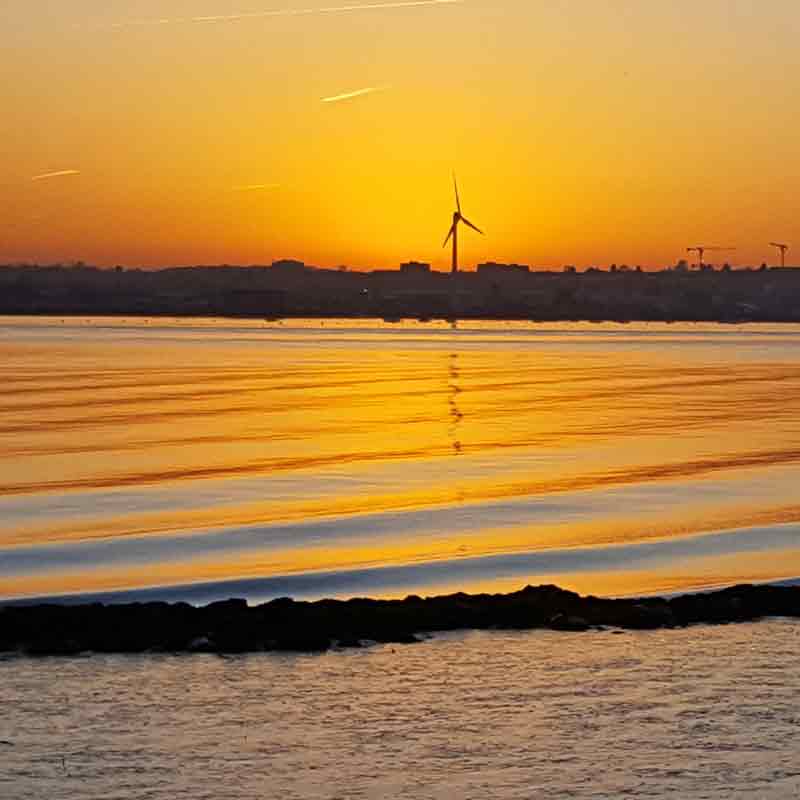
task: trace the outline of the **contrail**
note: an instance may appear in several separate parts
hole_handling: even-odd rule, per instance
[[[58,177],[79,175],[81,173],[77,170],[63,170],[59,171],[51,172],[38,175],[32,177],[30,181],[38,181]]]
[[[328,14],[345,13],[368,10],[398,9],[440,5],[448,5],[463,2],[463,0],[398,0],[394,2],[376,3],[301,9],[281,9],[235,14],[202,16],[190,18],[192,22],[224,22],[275,16],[299,16],[319,14]]]
[[[318,13],[338,13],[362,10],[375,10],[397,8],[404,8],[426,6],[455,4],[463,2],[463,0],[405,0],[405,1],[382,3],[362,4],[334,7],[330,7],[318,9]]]
[[[275,183],[270,183],[268,184],[256,184],[239,186],[233,187],[233,191],[238,191],[243,192],[264,190],[280,188],[281,184]]]
[[[119,29],[124,27],[171,25],[190,23],[220,23],[274,17],[302,16],[324,14],[341,14],[362,11],[397,9],[459,4],[466,0],[397,0],[390,2],[359,4],[313,8],[289,9],[278,9],[232,14],[210,15],[181,18],[161,18],[125,21],[91,27]]]
[[[358,97],[385,90],[390,87],[367,87],[361,89],[338,95],[324,98],[321,98],[321,102],[326,103],[333,103]]]

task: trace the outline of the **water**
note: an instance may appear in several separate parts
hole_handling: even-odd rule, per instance
[[[660,592],[800,576],[800,326],[635,324],[405,323],[366,321],[288,321],[56,319],[0,319],[0,599],[62,595],[182,598],[200,602],[238,594],[256,601],[287,594],[302,597],[405,594],[457,590],[506,590],[544,581],[603,595]]]
[[[794,798],[800,794],[800,763],[797,734],[800,717],[800,677],[794,668],[800,625],[776,619],[758,624],[649,632],[569,634],[549,632],[459,634],[444,636],[413,646],[330,653],[322,656],[260,655],[233,658],[152,656],[0,661],[0,787],[0,796],[19,800],[88,800],[292,798],[401,798],[425,800],[562,797],[585,798]]]

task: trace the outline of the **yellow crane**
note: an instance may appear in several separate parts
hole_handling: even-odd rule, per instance
[[[780,250],[781,266],[782,268],[785,267],[785,255],[788,250],[790,245],[772,242],[771,241],[770,246],[774,247]]]
[[[696,252],[698,253],[698,267],[701,268],[704,266],[704,255],[706,251],[732,251],[736,249],[735,247],[702,246],[687,247],[687,253]]]

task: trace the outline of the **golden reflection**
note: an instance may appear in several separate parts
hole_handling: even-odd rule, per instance
[[[534,571],[526,577],[490,577],[472,579],[468,588],[474,592],[506,592],[518,590],[525,585],[554,584],[579,593],[600,596],[625,596],[663,594],[705,589],[740,583],[766,582],[796,577],[800,572],[800,548],[777,553],[757,552],[745,556],[720,556],[704,559],[693,559],[689,568],[678,571],[675,565],[655,567],[651,569],[627,569],[622,565],[613,569],[583,572],[550,572],[538,574]],[[71,571],[57,574],[13,577],[2,582],[5,596],[29,597],[65,593],[90,593],[156,586],[171,586],[211,581],[283,575],[309,571],[306,564],[296,564],[296,570],[286,571],[287,564],[275,559],[267,562],[251,561],[241,565],[248,568],[238,572],[227,563],[207,562],[167,565],[157,568],[137,568]],[[453,583],[442,577],[426,584],[429,595],[464,591],[464,583]],[[412,584],[400,588],[370,590],[374,597],[402,597],[419,588]],[[280,568],[273,573],[271,567]]]
[[[448,402],[450,423],[448,429],[448,434],[452,442],[453,451],[455,455],[462,455],[463,446],[459,436],[460,424],[464,416],[459,407],[458,401],[461,390],[459,384],[460,373],[458,367],[458,358],[459,354],[456,352],[450,354],[448,358],[449,362],[448,367],[448,383],[449,393]]]
[[[469,243],[469,265],[499,258],[539,265],[610,263],[624,257],[645,265],[673,264],[696,234],[738,244],[741,263],[757,264],[767,256],[767,231],[796,233],[797,148],[791,125],[765,124],[781,109],[792,109],[798,88],[796,54],[797,12],[795,0],[779,0],[733,13],[729,3],[624,3],[610,11],[607,3],[469,2],[462,0],[397,0],[353,2],[183,0],[47,2],[45,15],[12,0],[3,27],[9,34],[0,53],[1,74],[20,77],[5,81],[3,112],[8,121],[1,198],[4,256],[48,263],[78,253],[89,262],[104,264],[262,263],[294,254],[321,266],[393,267],[412,253],[445,269],[448,256],[440,250],[439,212],[449,205],[447,175],[453,163],[466,173],[478,220],[495,235]],[[285,184],[279,196],[254,199],[226,188],[251,183],[255,173]],[[331,106],[318,100],[387,85],[396,89]],[[80,177],[31,181],[31,176],[80,170]],[[714,46],[686,49],[687,33]],[[685,123],[703,108],[703,130]],[[703,197],[689,190],[703,175]]]
[[[792,501],[800,450],[800,367],[796,357],[798,329],[746,326],[724,335],[712,326],[598,327],[597,335],[584,325],[504,327],[501,323],[401,323],[389,337],[378,322],[362,321],[300,321],[284,324],[183,320],[124,323],[118,320],[0,321],[8,334],[0,346],[0,548],[31,548],[143,537],[187,539],[186,550],[177,563],[46,574],[38,574],[1,576],[4,591],[38,592],[37,586],[123,586],[417,563],[467,557],[644,543],[705,532],[800,520],[800,507]],[[263,531],[263,545],[197,559],[191,536],[224,534],[250,525]],[[298,525],[298,540],[290,546],[269,541],[278,526]],[[325,521],[337,535],[329,540],[300,526]],[[719,574],[749,574],[749,562],[743,557]],[[428,521],[415,529],[409,511]],[[364,534],[365,518],[377,528]],[[602,584],[596,572],[583,577]]]
[[[638,596],[700,591],[743,583],[759,583],[797,577],[800,566],[800,550],[786,550],[779,553],[752,553],[745,556],[722,556],[706,559],[693,559],[690,565],[672,565],[649,569],[617,569],[593,572],[564,572],[530,576],[525,582],[533,584],[553,584],[581,594],[611,597]],[[518,578],[503,578],[482,583],[479,590],[490,592],[507,592],[522,588]],[[455,585],[441,587],[441,591],[460,591]]]

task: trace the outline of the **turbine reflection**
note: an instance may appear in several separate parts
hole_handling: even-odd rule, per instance
[[[451,352],[448,357],[448,400],[449,414],[448,437],[452,444],[453,454],[459,456],[463,454],[463,447],[460,437],[460,425],[464,416],[459,406],[459,396],[462,390],[459,384],[460,372],[458,360],[459,352]],[[451,328],[455,333],[458,329],[457,321],[451,322]]]

